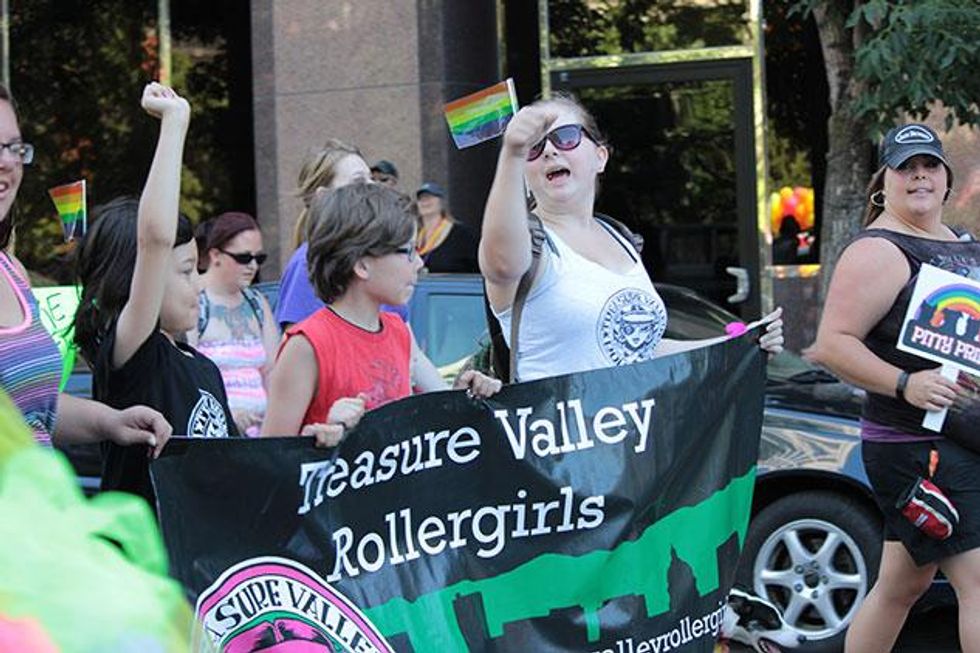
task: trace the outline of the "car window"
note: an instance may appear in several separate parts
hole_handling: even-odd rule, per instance
[[[425,341],[425,348],[429,357],[438,368],[469,356],[476,351],[486,331],[486,320],[482,295],[446,293],[429,293],[425,308],[426,314],[425,318],[426,334],[415,334]]]

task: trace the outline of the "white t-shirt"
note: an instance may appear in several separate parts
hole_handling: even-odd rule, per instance
[[[526,301],[521,319],[515,378],[524,381],[650,360],[666,328],[667,316],[664,304],[654,288],[635,249],[613,229],[600,222],[625,248],[634,260],[634,266],[624,274],[617,273],[579,255],[545,226],[549,240],[543,246],[541,275]],[[511,308],[496,314],[506,341],[510,344]]]

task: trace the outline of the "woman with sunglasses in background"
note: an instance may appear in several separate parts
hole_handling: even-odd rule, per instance
[[[206,253],[207,269],[203,276],[203,289],[198,297],[200,310],[197,328],[188,334],[189,342],[218,365],[226,388],[229,406],[239,431],[250,436],[258,436],[266,410],[267,399],[266,380],[275,356],[279,333],[269,305],[262,293],[250,287],[266,255],[262,250],[262,238],[258,225],[252,216],[238,212],[226,212],[205,224],[204,249]]]
[[[609,149],[592,116],[570,95],[561,94],[523,108],[508,125],[484,216],[479,253],[480,266],[486,281],[487,297],[509,344],[512,308],[520,281],[532,266],[532,248],[524,181],[533,195],[533,214],[540,220],[546,238],[540,260],[524,304],[513,378],[522,381],[648,360],[657,356],[705,346],[719,340],[677,341],[662,338],[668,315],[632,243],[617,227],[593,214],[599,177],[609,160]],[[770,353],[780,352],[783,343],[781,309],[763,319],[768,324],[759,345]]]

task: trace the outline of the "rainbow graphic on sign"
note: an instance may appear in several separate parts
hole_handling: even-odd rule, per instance
[[[454,141],[458,149],[469,147],[493,138],[503,133],[510,120],[516,114],[518,107],[513,80],[509,78],[490,87],[451,102],[444,106],[444,113]]]
[[[920,268],[905,315],[903,326],[896,345],[900,350],[940,363],[946,378],[954,379],[956,370],[972,374],[980,374],[980,281],[924,263]],[[935,424],[923,424],[932,429]],[[940,427],[943,419],[936,418]]]
[[[976,320],[980,320],[980,292],[974,287],[962,284],[943,286],[930,294],[920,308],[920,317],[929,306],[934,310],[930,323],[933,327],[940,327],[943,323],[947,312],[957,312]]]

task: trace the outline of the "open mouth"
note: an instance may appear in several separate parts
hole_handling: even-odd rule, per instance
[[[546,177],[548,181],[552,181],[556,179],[566,177],[570,175],[570,171],[566,168],[557,168],[546,173]]]

